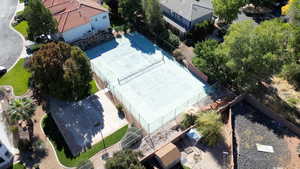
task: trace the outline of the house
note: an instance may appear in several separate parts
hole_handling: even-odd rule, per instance
[[[184,34],[190,30],[194,25],[203,21],[212,19],[213,13],[213,9],[212,5],[211,0],[160,0],[160,4],[163,15],[164,20],[173,27],[177,30],[178,30],[180,34]]]
[[[67,42],[73,42],[82,38],[87,37],[99,31],[106,30],[110,29],[109,11],[100,4],[93,0],[42,0],[45,7],[49,9],[53,16],[56,20],[58,24],[58,32],[55,37],[63,38]]]

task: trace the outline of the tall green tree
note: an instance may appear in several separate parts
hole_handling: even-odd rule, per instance
[[[214,111],[209,111],[205,112],[200,112],[197,119],[197,130],[203,135],[203,139],[209,146],[213,146],[216,145],[222,136],[221,135],[221,128],[223,125],[223,123],[221,121],[221,116],[218,112]]]
[[[51,12],[46,8],[44,6],[41,1],[42,0],[29,0],[29,4],[25,7],[24,15],[28,23],[29,30],[28,31],[28,38],[31,40],[35,41],[37,37],[41,36],[42,35],[49,35],[57,32],[57,23],[55,19],[52,16]]]
[[[24,120],[28,122],[30,121],[36,109],[36,105],[34,103],[32,99],[28,98],[20,98],[18,99],[14,99],[9,105],[9,107],[7,111],[9,120],[11,123],[15,123],[19,121],[20,120]]]
[[[118,0],[118,11],[121,16],[127,20],[132,22],[136,22],[138,12],[141,10],[141,0]]]
[[[32,78],[31,76],[33,86],[32,87],[40,93],[44,95],[48,95],[62,99],[69,100],[79,100],[84,98],[90,94],[90,82],[92,79],[92,75],[89,60],[82,50],[78,48],[62,42],[56,43],[50,43],[43,45],[39,51],[35,52],[31,58],[30,65],[30,70],[32,73]]]
[[[290,24],[280,22],[279,20],[272,20],[270,21],[266,21],[257,26],[251,21],[246,21],[232,24],[227,35],[226,35],[222,44],[215,48],[216,44],[211,42],[206,42],[201,45],[197,45],[195,51],[197,55],[193,62],[202,71],[204,71],[213,77],[214,79],[229,85],[234,89],[240,92],[250,91],[256,88],[260,81],[264,80],[275,74],[280,72],[282,65],[295,61],[295,54],[292,43],[295,32]]]
[[[141,154],[137,152],[135,152],[131,150],[125,149],[127,150],[124,150],[114,153],[112,158],[108,159],[105,165],[105,168],[108,169],[145,169],[145,167],[140,163],[138,158],[142,155]]]
[[[220,19],[226,23],[230,23],[238,17],[240,7],[241,7],[245,4],[245,0],[213,0],[212,2],[214,10],[214,14],[220,18],[218,19]]]
[[[143,0],[142,3],[142,5],[145,17],[146,22],[151,32],[156,33],[154,34],[158,35],[164,31],[165,27],[163,20],[162,14],[160,9],[160,5],[158,1],[159,0]]]
[[[224,79],[226,68],[223,63],[227,60],[221,55],[217,54],[215,49],[217,49],[219,45],[217,41],[213,40],[207,40],[201,43],[198,43],[195,45],[194,52],[197,56],[192,59],[193,63],[197,68],[205,73],[209,77],[210,81],[219,81]]]

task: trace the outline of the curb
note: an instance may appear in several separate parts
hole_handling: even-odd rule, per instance
[[[9,23],[9,28],[15,32],[20,36],[22,40],[22,44],[23,48],[18,58],[14,64],[7,70],[7,72],[11,70],[16,64],[20,59],[21,58],[20,56],[24,54],[25,54],[26,50],[24,45],[25,43],[25,39],[21,33],[20,33],[12,27],[12,21],[13,21],[15,16],[16,16],[17,11],[17,7],[20,3],[19,0],[18,0],[16,8],[14,12],[14,14],[12,18]]]

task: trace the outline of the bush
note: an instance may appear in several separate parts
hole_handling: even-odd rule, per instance
[[[184,118],[180,125],[182,125],[180,126],[184,129],[186,129],[191,126],[194,125],[197,119],[197,117],[195,115],[191,114],[184,114]]]
[[[173,33],[169,30],[165,30],[167,31],[162,32],[158,37],[157,41],[161,47],[169,51],[173,51],[174,50],[179,46],[180,42],[180,40],[178,36]]]
[[[286,65],[284,65],[281,73],[281,74],[283,77],[285,79],[291,84],[295,86],[295,88],[299,89],[300,87],[300,65],[295,63],[292,64]]]
[[[203,135],[203,137],[202,141],[208,145],[208,146],[212,146],[216,145],[221,137],[222,137],[221,132],[221,128],[223,124],[222,124],[221,120],[221,116],[218,112],[214,111],[208,111],[206,112],[201,112],[198,117],[197,122],[197,128],[199,132]]]

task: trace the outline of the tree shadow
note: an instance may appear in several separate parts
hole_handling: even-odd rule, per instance
[[[68,102],[57,100],[52,98],[49,102],[49,111],[53,120],[55,124],[59,124],[59,126],[55,125],[58,130],[55,132],[63,134],[58,136],[63,139],[69,147],[72,154],[75,155],[91,147],[93,143],[93,138],[98,137],[102,129],[104,129],[104,117],[102,104],[99,100],[98,96],[93,95],[85,99],[77,102]],[[59,145],[65,146],[65,144],[60,141],[57,147],[61,151],[63,147]],[[55,136],[52,137],[53,140],[58,141],[55,137],[57,137],[54,133],[49,133],[49,138],[51,134]],[[45,130],[49,130],[49,127],[45,127]]]
[[[31,168],[34,167],[40,163],[42,159],[44,159],[47,155],[48,157],[48,152],[44,145],[44,143],[40,138],[35,136],[36,137],[33,137],[31,141],[26,149],[27,150],[20,150],[20,161],[21,161],[26,164],[26,166]]]

